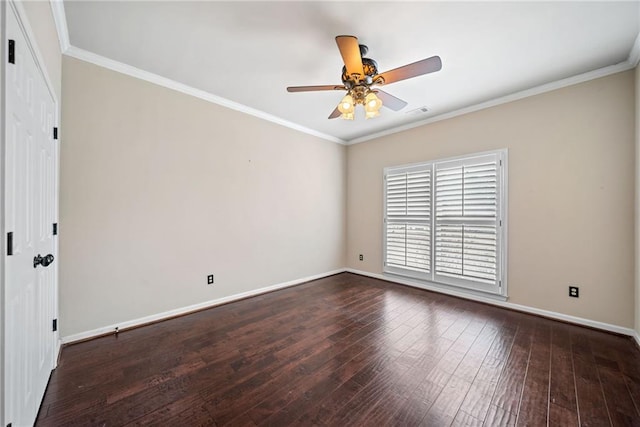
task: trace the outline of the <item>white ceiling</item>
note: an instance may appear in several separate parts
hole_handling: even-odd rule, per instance
[[[347,141],[438,115],[544,84],[625,61],[629,56],[640,27],[640,2],[251,2],[75,1],[65,0],[64,5],[71,45],[216,95],[316,131]],[[442,57],[443,66],[440,72],[384,86],[386,91],[407,101],[409,105],[398,113],[384,107],[379,118],[365,120],[362,114],[353,121],[327,119],[344,92],[287,93],[286,86],[339,84],[342,62],[333,37],[340,34],[354,35],[370,48],[368,56],[378,62],[380,72],[435,55]],[[425,106],[430,110],[422,115],[410,112]]]

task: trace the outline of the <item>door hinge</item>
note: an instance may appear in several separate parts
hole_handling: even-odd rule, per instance
[[[8,256],[13,255],[13,232],[8,232],[7,235],[7,254]]]
[[[57,331],[57,319],[53,319],[52,324],[52,331],[55,332]]]
[[[55,127],[53,129],[53,139],[56,140],[58,139],[58,129],[59,128]]]
[[[8,62],[12,64],[15,64],[15,41],[10,39],[9,41],[8,39]]]
[[[58,225],[57,223],[53,223],[53,231],[52,229],[53,235],[57,235],[58,233]]]
[[[499,281],[499,282],[499,286],[501,289],[502,285],[501,281]]]
[[[499,165],[502,166],[502,160],[499,160]]]
[[[502,226],[502,220],[499,221],[499,226]]]

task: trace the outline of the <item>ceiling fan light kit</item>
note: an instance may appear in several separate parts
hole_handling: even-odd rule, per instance
[[[375,92],[363,86],[357,86],[352,89],[350,89],[340,102],[337,109],[341,112],[340,118],[353,121],[354,117],[355,106],[359,104],[363,105],[365,110],[365,116],[367,119],[379,116],[379,111],[383,104],[382,100],[378,98]]]
[[[379,111],[383,104],[382,100],[376,96],[375,92],[371,91],[365,96],[365,101],[364,105],[365,111],[365,115],[366,119],[373,118],[379,116]]]
[[[346,94],[328,118],[331,119],[339,117],[348,120],[354,120],[355,105],[363,105],[366,119],[377,117],[382,106],[398,111],[406,106],[408,103],[379,89],[372,90],[372,86],[388,84],[441,70],[442,65],[439,57],[435,56],[379,74],[376,60],[364,57],[368,51],[367,46],[358,44],[358,39],[354,36],[341,35],[336,37],[336,41],[345,65],[342,71],[342,78],[343,86],[335,85],[287,87],[288,92],[322,91],[329,90],[347,90]]]
[[[340,102],[338,106],[338,110],[339,110],[341,114],[340,116],[342,119],[353,120],[354,116],[355,107],[354,100],[351,94],[347,93]]]

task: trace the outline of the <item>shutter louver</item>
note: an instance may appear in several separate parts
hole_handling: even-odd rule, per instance
[[[435,270],[437,274],[491,284],[496,283],[496,226],[441,225],[436,227],[436,257]]]
[[[385,258],[386,266],[410,270],[420,273],[429,273],[431,261],[431,191],[430,170],[413,171],[386,175],[386,186],[385,191],[386,203],[385,207],[386,215],[385,242],[386,247]]]
[[[505,278],[506,256],[503,252],[506,229],[502,224],[506,219],[504,186],[506,182],[506,150],[497,150],[491,152],[426,163],[387,168],[384,172],[384,272],[456,287],[506,296],[506,282]]]
[[[464,167],[463,192],[463,217],[487,217],[495,219],[496,215],[497,189],[497,166],[495,162],[472,166]]]
[[[440,276],[479,283],[495,285],[497,281],[497,196],[498,170],[495,155],[490,158],[474,159],[439,164],[436,168],[435,203],[435,274]]]
[[[387,177],[387,193],[386,191],[387,199],[387,216],[397,216],[406,215],[407,207],[406,193],[407,185],[407,178],[405,173],[400,175],[391,175]]]

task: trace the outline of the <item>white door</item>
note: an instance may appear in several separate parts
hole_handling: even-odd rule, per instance
[[[5,229],[7,233],[7,251],[5,255],[5,412],[6,422],[16,426],[28,426],[34,423],[51,371],[55,365],[57,334],[53,332],[52,324],[56,311],[57,280],[56,261],[51,262],[57,255],[53,234],[57,205],[57,147],[52,135],[55,124],[56,105],[12,7],[6,7],[6,47],[13,41],[13,63],[5,57],[5,94],[6,98],[5,133]]]

